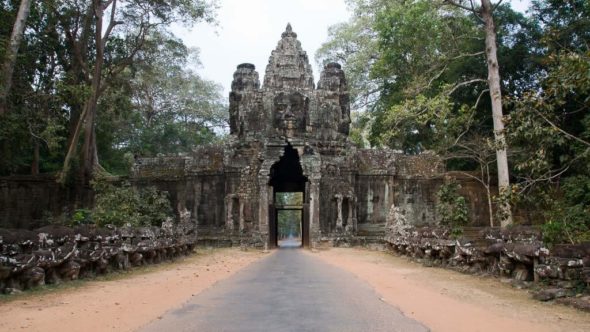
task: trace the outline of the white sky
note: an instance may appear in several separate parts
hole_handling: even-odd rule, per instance
[[[268,58],[276,46],[287,24],[291,23],[314,68],[314,80],[319,80],[319,71],[314,59],[315,52],[327,38],[327,29],[331,25],[348,20],[349,16],[344,0],[221,0],[218,15],[219,26],[215,28],[204,24],[199,24],[191,29],[175,29],[175,33],[190,47],[197,47],[201,49],[200,57],[203,66],[198,71],[203,77],[222,84],[225,90],[223,94],[228,95],[236,65],[246,62],[254,64],[262,81]],[[530,0],[509,0],[514,8],[521,11],[526,9]]]

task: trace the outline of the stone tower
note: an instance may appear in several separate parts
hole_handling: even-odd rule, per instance
[[[315,89],[312,69],[307,55],[289,23],[276,48],[272,52],[265,72],[264,83],[260,88],[259,76],[253,64],[242,64],[237,67],[232,84],[232,90],[230,94],[230,133],[242,139],[278,137],[317,140],[344,141],[347,137],[350,123],[350,106],[345,76],[339,64],[332,63],[326,66],[321,74],[317,89]]]

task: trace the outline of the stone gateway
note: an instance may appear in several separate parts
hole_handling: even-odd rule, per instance
[[[316,87],[308,57],[289,24],[269,59],[262,86],[255,65],[245,63],[237,66],[233,79],[229,102],[230,138],[226,144],[196,148],[191,155],[138,158],[132,172],[135,185],[150,184],[168,191],[179,213],[190,214],[191,219],[198,227],[199,241],[205,244],[277,247],[277,214],[285,207],[277,203],[276,193],[291,192],[302,193],[303,204],[288,208],[301,210],[303,246],[355,244],[376,242],[383,237],[390,209],[397,209],[403,213],[407,222],[415,226],[436,221],[435,201],[436,191],[442,182],[443,162],[433,154],[411,156],[384,149],[358,149],[348,138],[351,121],[349,95],[344,71],[338,63],[330,63],[324,67]]]

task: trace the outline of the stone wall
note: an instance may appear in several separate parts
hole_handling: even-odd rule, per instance
[[[50,174],[45,175],[0,177],[0,227],[7,228],[33,229],[44,225],[48,218],[57,217],[65,212],[70,212],[76,209],[91,206],[93,201],[93,194],[90,188],[82,186],[77,188],[71,187],[64,188],[57,183],[54,176]]]
[[[61,226],[48,226],[32,231],[22,230],[0,229],[0,292],[12,293],[44,284],[57,284],[66,281],[103,274],[116,270],[123,270],[135,266],[157,263],[191,253],[197,242],[196,228],[190,223],[175,224],[166,222],[160,227],[129,228],[98,228],[91,226],[72,228]]]
[[[338,157],[322,156],[318,158],[311,156],[310,163],[320,161],[320,211],[319,225],[322,236],[336,237],[362,235],[382,236],[386,222],[386,218],[392,206],[401,208],[411,223],[418,226],[437,223],[436,193],[443,180],[443,173],[434,156],[406,156],[382,150],[351,150]],[[245,151],[229,148],[223,153],[215,146],[212,151],[202,148],[189,155],[148,158],[143,158],[136,164],[130,181],[137,187],[156,186],[159,190],[168,192],[172,205],[178,216],[183,211],[190,211],[191,221],[198,225],[203,241],[208,237],[223,239],[224,243],[240,244],[249,236],[256,236],[259,232],[259,182],[258,173],[262,167],[261,161],[255,157],[264,151],[263,147],[249,147]],[[51,176],[29,177],[0,178],[0,227],[11,228],[32,229],[43,226],[49,216],[57,219],[62,213],[70,214],[78,208],[91,208],[93,199],[91,190],[87,187],[85,195],[75,195],[74,190],[61,188]],[[470,216],[474,226],[486,225],[488,221],[485,193],[477,182],[466,178],[460,178],[470,209]],[[280,153],[271,158],[279,159]]]
[[[434,154],[411,155],[405,155],[389,150],[362,149],[352,156],[356,163],[356,175],[355,191],[357,202],[358,227],[359,235],[384,234],[387,218],[391,208],[395,206],[403,210],[409,223],[414,225],[435,224],[438,219],[436,209],[436,193],[442,183],[444,172],[444,167],[440,158]]]

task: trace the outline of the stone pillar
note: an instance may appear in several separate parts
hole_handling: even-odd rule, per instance
[[[186,184],[185,182],[181,182],[176,185],[177,199],[177,211],[182,211],[186,210]]]
[[[352,195],[348,196],[347,195],[348,201],[348,207],[347,224],[347,228],[349,228],[353,230],[353,231],[356,230],[356,227],[353,221],[354,217],[353,216],[353,206],[354,202],[353,197]]]
[[[244,230],[244,199],[241,197],[239,200],[239,228],[240,232]]]
[[[309,219],[310,239],[311,248],[314,249],[317,247],[317,241],[320,235],[320,226],[319,222],[320,208],[320,202],[319,198],[320,194],[320,181],[319,176],[317,177],[312,176],[310,180],[310,215]]]
[[[232,214],[233,204],[233,195],[228,195],[225,197],[226,213],[226,229],[231,230],[233,230],[233,218]]]
[[[358,227],[358,214],[357,216],[358,211],[357,207],[358,201],[356,196],[353,196],[353,199],[351,204],[350,204],[351,206],[354,205],[353,208],[352,213],[353,217],[352,222],[353,227],[353,231],[357,231]]]
[[[337,210],[336,229],[338,230],[342,230],[343,226],[342,207],[343,200],[343,196],[340,194],[336,194],[334,197],[336,198],[337,206]]]
[[[259,231],[262,233],[268,233],[268,186],[267,184],[268,180],[267,176],[262,176],[262,174],[259,178]]]
[[[192,215],[194,220],[193,221],[197,226],[198,224],[198,220],[199,208],[201,197],[201,183],[199,179],[195,179],[194,188],[193,186],[194,194],[194,202],[193,211]]]

